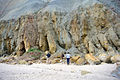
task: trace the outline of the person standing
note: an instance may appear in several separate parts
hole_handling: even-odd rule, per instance
[[[45,63],[50,63],[49,59],[51,55],[50,52],[47,51],[46,54],[47,52],[46,56],[47,58],[47,62]]]
[[[70,62],[70,58],[71,56],[69,52],[66,53],[67,64],[68,66]]]
[[[64,56],[63,52],[61,55],[61,59],[63,60]]]
[[[60,62],[63,63],[64,56],[63,52],[61,55],[61,58]]]

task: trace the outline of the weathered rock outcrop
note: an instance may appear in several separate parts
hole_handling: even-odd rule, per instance
[[[93,53],[93,55],[97,56],[100,54],[104,53],[109,55],[112,56],[117,54],[120,53],[120,22],[119,11],[116,12],[110,8],[111,7],[105,5],[97,0],[68,0],[70,1],[62,0],[54,0],[56,1],[52,1],[38,12],[30,15],[22,16],[16,20],[15,19],[7,20],[8,21],[2,20],[0,22],[0,43],[1,47],[0,48],[0,53],[2,54],[6,54],[4,53],[10,54],[14,52],[20,51],[24,52],[20,54],[22,54],[32,47],[37,46],[41,51],[45,51],[47,50],[51,52],[52,53],[56,53],[68,51],[73,55],[79,55],[83,56],[87,53]],[[69,3],[67,5],[66,1],[67,2]]]

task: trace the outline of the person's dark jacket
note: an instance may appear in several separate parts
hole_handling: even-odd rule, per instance
[[[46,56],[49,58],[51,55],[49,52]]]

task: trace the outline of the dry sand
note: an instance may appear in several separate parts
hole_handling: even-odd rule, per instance
[[[72,65],[67,66],[66,64],[41,64],[25,65],[12,65],[4,64],[0,64],[0,80],[120,80],[114,77],[112,77],[111,73],[116,67],[116,65],[114,64],[110,64],[94,65],[86,65],[82,66]]]

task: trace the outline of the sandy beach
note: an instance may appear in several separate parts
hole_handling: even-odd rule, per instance
[[[25,65],[14,65],[4,64],[0,64],[0,80],[118,80],[117,78],[113,77],[112,77],[111,73],[116,67],[116,65],[114,64],[110,64],[94,65],[82,65],[84,66],[71,65],[67,66],[66,64],[41,64]]]

